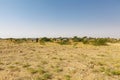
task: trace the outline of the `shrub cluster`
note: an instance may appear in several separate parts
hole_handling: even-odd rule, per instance
[[[109,43],[113,43],[120,42],[120,39],[110,38],[95,38],[84,36],[86,37],[79,37],[75,36],[72,38],[61,38],[63,37],[55,38],[49,38],[45,37],[41,38],[23,38],[19,39],[9,38],[6,40],[16,43],[31,42],[37,42],[35,43],[45,44],[47,42],[53,42],[57,43],[61,45],[71,45],[69,44],[76,42],[74,43],[82,42],[84,44],[91,44],[96,46],[107,45],[108,41]]]

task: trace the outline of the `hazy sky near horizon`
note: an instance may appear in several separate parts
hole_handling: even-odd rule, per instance
[[[43,36],[50,37],[60,37],[83,36],[102,37],[116,37],[120,38],[120,0],[0,0],[0,37],[4,38],[5,37],[45,37]]]

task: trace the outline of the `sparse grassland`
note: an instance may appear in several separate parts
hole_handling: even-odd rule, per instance
[[[107,46],[96,46],[87,44],[83,44],[83,43],[78,41],[82,41],[82,39],[78,39],[77,37],[74,37],[74,43],[73,43],[69,40],[65,39],[58,43],[61,43],[59,44],[56,42],[46,38],[39,40],[37,39],[34,43],[34,41],[23,42],[28,40],[25,39],[21,41],[17,39],[16,41],[12,39],[9,40],[13,40],[13,42],[6,40],[0,40],[0,80],[120,80],[120,43],[111,43]],[[96,41],[95,45],[105,44],[104,41],[100,40],[102,41]],[[87,41],[86,37],[85,39],[84,37],[84,41]],[[44,44],[44,41],[48,41],[46,42]],[[71,43],[70,44],[70,45],[67,44]]]

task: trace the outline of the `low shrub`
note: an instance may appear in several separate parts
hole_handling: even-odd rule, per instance
[[[102,38],[98,38],[100,39],[96,39],[93,41],[93,45],[98,46],[103,45],[107,45],[107,40]]]
[[[59,42],[57,42],[61,45],[70,45],[72,43],[68,40],[70,39],[63,39]]]

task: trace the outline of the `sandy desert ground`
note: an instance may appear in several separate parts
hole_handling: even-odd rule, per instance
[[[76,45],[61,45],[53,43],[48,43],[45,45],[41,45],[38,43],[23,43],[19,44],[11,43],[7,41],[0,41],[0,80],[120,80],[120,43],[110,44],[108,45],[110,46],[101,46],[85,45],[81,43],[80,43]]]

